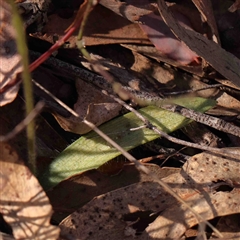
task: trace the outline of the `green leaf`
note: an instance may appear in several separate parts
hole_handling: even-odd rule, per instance
[[[49,166],[45,173],[39,179],[42,185],[46,190],[54,186],[64,179],[78,173],[97,168],[120,154],[119,152],[103,139],[94,132],[93,131],[81,137],[63,151]],[[144,128],[134,131],[130,131],[131,128],[135,128],[143,125],[143,122],[132,113],[128,113],[123,116],[119,117],[108,122],[99,127],[101,130],[121,146],[127,151],[147,142],[151,141],[159,137],[159,135],[148,129]],[[183,127],[191,121],[182,116],[159,108],[154,106],[149,106],[139,110],[139,112],[147,118],[153,124],[165,132],[169,133]],[[213,100],[198,98],[183,98],[175,100],[177,104],[189,108],[196,110],[194,111],[204,112],[213,107],[217,103]]]

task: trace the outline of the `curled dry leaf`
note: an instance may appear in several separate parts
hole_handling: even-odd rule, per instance
[[[74,111],[79,114],[79,118],[72,116],[68,118],[65,118],[57,114],[54,115],[56,119],[64,130],[69,131],[80,134],[86,133],[92,130],[92,129],[84,124],[81,120],[85,119],[93,123],[97,126],[117,116],[122,108],[121,105],[115,102],[111,98],[106,96],[99,90],[93,86],[85,82],[80,79],[76,80],[76,86],[78,94],[78,99],[74,106]]]
[[[1,48],[0,61],[0,90],[7,85],[13,81],[17,73],[21,72],[22,70],[21,58],[17,51],[16,43],[15,39],[16,37],[16,33],[14,28],[11,23],[12,19],[12,11],[10,6],[7,1],[0,0],[0,24],[1,22],[0,29],[0,44]],[[0,93],[0,106],[6,105],[14,100],[17,95],[19,87],[20,86],[16,85],[4,93]]]
[[[151,41],[160,52],[164,54],[171,59],[176,60],[179,64],[184,65],[189,64],[193,62],[198,62],[198,57],[196,53],[192,51],[183,43],[178,40],[169,28],[162,19],[162,18],[154,13],[150,13],[150,14],[142,16],[139,20],[144,23],[139,25],[141,28],[148,36]],[[181,14],[176,12],[175,16],[178,22],[191,29],[191,25],[187,18]]]
[[[63,235],[77,239],[107,239],[123,239],[128,236],[135,237],[138,239],[180,238],[187,229],[198,223],[192,212],[183,205],[179,203],[159,185],[155,182],[144,182],[131,185],[99,196],[65,219],[60,225]],[[183,199],[206,220],[208,220],[218,216],[222,216],[240,212],[239,187],[240,181],[239,177],[240,169],[239,163],[226,159],[214,156],[206,153],[195,155],[185,163],[181,172],[172,174],[161,180],[166,183]],[[137,224],[145,215],[145,226],[140,233]],[[221,191],[220,185],[229,187],[229,190]]]
[[[58,227],[49,224],[52,213],[52,208],[47,197],[37,180],[19,158],[17,154],[8,144],[0,143],[0,184],[1,182],[0,189],[1,192],[0,197],[0,210],[5,220],[12,228],[14,237],[17,239],[58,239],[59,231]]]

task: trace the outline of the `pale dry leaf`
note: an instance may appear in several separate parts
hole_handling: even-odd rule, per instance
[[[209,111],[212,113],[216,112],[215,113],[215,115],[218,111],[218,114],[224,116],[222,115],[235,116],[233,115],[237,116],[240,111],[240,101],[232,96],[225,92],[221,93],[219,93],[217,98],[216,99],[216,100],[218,103],[216,108]],[[221,108],[224,108],[224,110],[221,110]],[[220,107],[220,110],[217,108]]]
[[[192,208],[202,216],[205,220],[209,220],[218,216],[223,216],[240,212],[240,192],[239,188],[240,182],[240,163],[206,153],[201,153],[190,158],[184,165],[180,174],[173,174],[163,180],[170,185],[179,196],[190,204]],[[178,238],[189,228],[198,223],[192,212],[186,209],[186,207],[180,204],[178,204],[169,208],[160,215],[146,230],[149,235],[154,238],[165,236],[172,238]],[[228,191],[221,190],[220,186],[224,187],[228,187]]]
[[[10,83],[15,79],[17,73],[21,72],[23,68],[21,61],[21,56],[18,54],[16,44],[15,37],[16,39],[16,33],[14,28],[11,23],[12,19],[12,11],[10,6],[7,1],[0,0],[0,44],[1,48],[0,61],[0,89],[1,89]],[[0,106],[3,106],[13,101],[17,95],[19,87],[19,85],[15,85],[15,86],[11,88],[4,93],[0,94]]]
[[[78,95],[78,99],[74,106],[74,111],[79,114],[79,118],[72,116],[68,118],[65,118],[55,113],[54,116],[64,130],[69,131],[80,134],[84,134],[92,130],[92,129],[84,124],[81,120],[85,119],[93,123],[97,126],[117,116],[122,108],[121,105],[115,102],[109,97],[105,95],[99,90],[92,85],[88,84],[80,79],[76,80],[76,87]]]
[[[194,156],[183,166],[182,175],[184,171],[195,183],[195,185],[201,184],[202,187],[207,186],[212,187],[210,186],[219,181],[224,181],[229,183],[232,183],[232,187],[237,187],[240,183],[240,159],[237,161],[232,160],[223,158],[206,153],[202,153]],[[239,148],[225,148],[233,152],[236,154],[240,153]]]
[[[148,3],[149,2],[145,0],[137,1],[129,1],[125,2],[118,0],[101,0],[100,3],[100,4],[109,9],[117,14],[126,18],[132,22],[135,22],[139,20],[139,17],[150,13],[154,10],[155,10],[155,7],[152,5]]]
[[[50,220],[52,213],[52,208],[46,195],[37,180],[19,158],[16,152],[6,143],[0,143],[0,180],[1,184],[0,186],[1,190],[0,199],[0,210],[4,219],[12,228],[14,237],[17,239],[57,239],[59,234],[59,228],[50,224]]]
[[[90,202],[64,220],[60,224],[63,235],[79,239],[112,239],[124,239],[129,234],[137,239],[143,239],[180,238],[187,229],[198,223],[192,212],[183,205],[179,203],[155,182],[144,182],[131,185],[127,187],[101,195]],[[175,192],[192,206],[204,219],[208,220],[218,216],[222,216],[240,212],[240,192],[238,188],[239,184],[239,163],[205,153],[194,156],[185,163],[181,172],[173,174],[162,180],[171,186]],[[135,223],[141,220],[141,214],[145,214],[145,231],[141,234]],[[223,185],[231,187],[226,191],[218,190],[218,181]]]

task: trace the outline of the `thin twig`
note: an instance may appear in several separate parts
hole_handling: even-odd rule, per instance
[[[110,144],[114,147],[131,162],[135,164],[136,168],[137,168],[144,173],[147,174],[152,177],[153,180],[157,182],[170,194],[174,197],[180,202],[188,209],[194,214],[199,222],[203,221],[204,222],[218,235],[216,236],[222,237],[222,234],[211,224],[207,221],[203,219],[203,217],[199,214],[187,203],[172,190],[170,186],[166,183],[160,180],[156,174],[152,172],[140,162],[130,154],[126,151],[119,145],[92,123],[86,120],[82,121],[87,125]],[[120,99],[113,96],[114,97],[125,106],[129,109],[132,109],[134,113],[136,113],[139,118],[145,122],[146,122],[148,126],[150,123],[151,127],[153,125],[139,113],[134,109]],[[79,116],[75,111],[70,108],[64,103],[60,100],[58,98],[58,103],[68,111],[76,116]],[[52,99],[56,100],[56,97],[51,94],[50,97],[55,97]]]
[[[27,127],[30,122],[41,112],[45,104],[43,103],[45,102],[38,102],[33,110],[25,117],[23,121],[18,124],[12,131],[4,135],[0,136],[0,142],[6,142],[12,139],[23,130]]]
[[[72,76],[79,78],[100,88],[107,91],[109,93],[114,93],[113,88],[117,89],[116,93],[125,99],[131,99],[138,103],[144,105],[154,105],[167,110],[178,113],[186,117],[208,126],[227,133],[240,137],[240,128],[221,119],[197,112],[172,103],[172,99],[163,99],[148,92],[140,91],[136,91],[128,87],[116,82],[110,74],[105,71],[102,71],[99,66],[95,66],[94,70],[105,76],[103,77],[95,74],[87,70],[83,69],[62,61],[55,58],[49,58],[45,63],[55,67],[56,67],[66,72]],[[37,53],[31,52],[31,55],[37,56]]]
[[[184,140],[178,139],[169,135],[156,127],[147,119],[140,113],[129,105],[119,98],[111,94],[107,94],[106,90],[105,92],[104,90],[103,92],[111,97],[117,102],[123,106],[127,109],[134,113],[139,119],[143,121],[144,125],[148,128],[152,130],[156,133],[172,142],[189,147],[190,147],[207,151],[217,154],[227,157],[234,158],[238,160],[239,160],[239,155],[230,151],[231,150],[220,149],[207,146],[201,145],[194,143],[189,142]]]
[[[223,131],[231,134],[235,136],[240,137],[240,128],[221,119],[202,113],[196,112],[193,110],[186,108],[182,106],[176,105],[161,105],[161,108],[165,109],[172,112],[180,114],[185,117],[189,118],[197,122],[204,123],[204,124],[216,129],[220,131]]]

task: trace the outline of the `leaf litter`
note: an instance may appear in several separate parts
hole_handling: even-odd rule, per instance
[[[168,236],[172,238],[179,238],[190,228],[198,223],[192,213],[157,184],[148,179],[148,182],[134,183],[128,186],[118,185],[118,189],[112,192],[113,189],[106,189],[96,195],[92,194],[86,201],[94,199],[85,205],[81,203],[77,204],[78,200],[74,201],[75,207],[66,211],[69,212],[76,210],[76,206],[84,206],[61,222],[62,236],[68,237],[74,233],[74,239],[98,238],[99,239],[106,238],[123,239],[127,237],[134,237],[142,239],[149,237],[156,238]],[[239,213],[239,162],[230,158],[225,159],[208,153],[202,153],[191,158],[185,163],[180,173],[173,174],[163,179],[176,192],[207,220],[222,216]],[[180,61],[175,61],[166,56],[156,57],[150,56],[159,61],[159,59],[199,76],[215,80],[239,90],[239,78],[238,74],[239,60],[205,37],[191,30],[177,27],[176,21],[167,15],[164,1],[158,1],[158,4],[162,4],[161,11],[167,24],[173,30],[174,34],[202,58],[201,61],[195,61],[196,66],[190,66]],[[97,39],[102,44],[125,43],[146,44],[150,45],[151,36],[149,36],[150,41],[139,30],[139,25],[143,24],[138,21],[154,11],[156,12],[156,4],[149,4],[147,0],[144,7],[135,3],[131,5],[121,1],[101,1],[104,6],[134,23],[121,22],[114,26],[114,20],[111,21],[109,32],[104,32],[104,25],[101,18],[97,17],[97,25],[94,16],[99,16],[92,11],[93,24],[90,20],[89,25],[94,25],[85,36],[86,46],[94,45],[98,47]],[[212,30],[209,39],[219,42],[218,31],[214,20],[212,7],[209,1],[193,1]],[[219,103],[217,116],[222,115],[223,111],[219,106],[229,110],[227,102],[231,100],[231,118],[235,123],[239,110],[239,100],[223,92],[222,100],[217,92]],[[89,113],[90,108],[97,103],[87,103],[87,98],[80,100],[80,96],[84,93],[79,92],[78,100],[80,106],[86,103],[87,117],[91,122],[99,110],[96,106],[96,112]],[[48,32],[45,36],[38,33],[34,36],[54,43],[55,24],[45,26]],[[67,129],[78,133],[78,123],[72,123],[64,116],[65,123],[61,126],[71,125]],[[171,68],[169,80],[173,87],[164,87],[168,90],[175,87],[172,81],[179,72]],[[151,74],[153,63],[143,65],[142,71],[150,70]],[[74,50],[77,38],[72,36],[70,46]],[[238,146],[236,139],[229,136],[232,145]],[[53,18],[55,22],[61,21],[58,16],[51,15],[49,19]],[[210,65],[227,78],[223,80]],[[99,15],[106,10],[102,6],[97,9]],[[135,47],[134,54],[136,55],[143,52]],[[94,34],[99,28],[95,26],[103,26],[99,34]],[[229,10],[236,11],[238,2]],[[195,88],[195,84],[190,85],[191,79],[186,86]],[[113,68],[119,73],[116,65],[109,71],[114,73]],[[66,75],[55,75],[61,78],[66,80]],[[51,112],[56,116],[56,109],[52,108]],[[131,86],[138,87],[138,80]],[[87,171],[80,176],[84,176],[91,173]],[[152,45],[152,51],[156,54],[156,50]],[[115,116],[105,116],[107,120]],[[176,87],[186,89],[180,84]],[[130,28],[132,35],[127,36]],[[189,42],[189,36],[195,38]],[[81,130],[83,134],[85,130],[83,126]],[[200,44],[201,40],[207,47]],[[76,195],[73,188],[72,196]],[[125,55],[125,49],[120,53]],[[164,66],[164,72],[169,66]],[[60,19],[64,23],[68,21]],[[78,56],[74,61],[78,62]],[[58,113],[58,119],[62,115]],[[228,112],[224,115],[229,117]],[[64,24],[59,24],[61,28]],[[192,27],[196,31],[196,26]],[[57,33],[61,38],[61,33]],[[126,72],[129,67],[125,67]],[[196,77],[193,82],[197,82]],[[8,218],[7,222],[12,222]],[[158,85],[155,81],[154,86]],[[122,39],[118,38],[120,34]],[[200,43],[196,45],[195,41]]]
[[[178,238],[189,228],[198,223],[193,214],[178,202],[155,182],[138,183],[98,196],[83,207],[72,214],[61,222],[62,235],[83,239],[103,239],[109,236],[119,239],[126,237],[126,231],[132,228],[133,237],[137,237],[137,234],[133,227],[125,219],[126,215],[135,213],[148,211],[152,214],[157,214],[156,218],[137,239],[156,238]],[[239,188],[240,180],[239,176],[240,170],[239,162],[232,162],[223,158],[215,157],[206,153],[202,153],[191,158],[184,164],[180,173],[173,174],[161,180],[167,183],[185,200],[199,213],[208,220],[218,216],[222,216],[240,212],[239,193]],[[230,186],[230,190],[225,191],[219,190],[218,184],[221,180],[224,186]]]
[[[1,48],[0,63],[1,61],[0,68],[0,90],[2,90],[6,85],[11,84],[16,77],[17,73],[20,73],[23,69],[21,61],[21,57],[17,51],[16,40],[16,33],[14,28],[12,25],[12,10],[10,4],[6,1],[0,0],[0,6],[1,10],[0,19],[1,24],[0,27],[0,44]],[[0,107],[1,107],[13,101],[16,97],[19,89],[19,84],[12,86],[8,91],[4,93],[0,92]]]
[[[18,156],[14,149],[7,144],[3,143],[0,143],[0,160],[1,172],[0,176],[1,180],[0,209],[2,215],[6,222],[11,226],[13,233],[14,239],[57,239],[59,232],[58,227],[50,224],[50,221],[52,213],[52,208],[46,195],[36,179]]]

